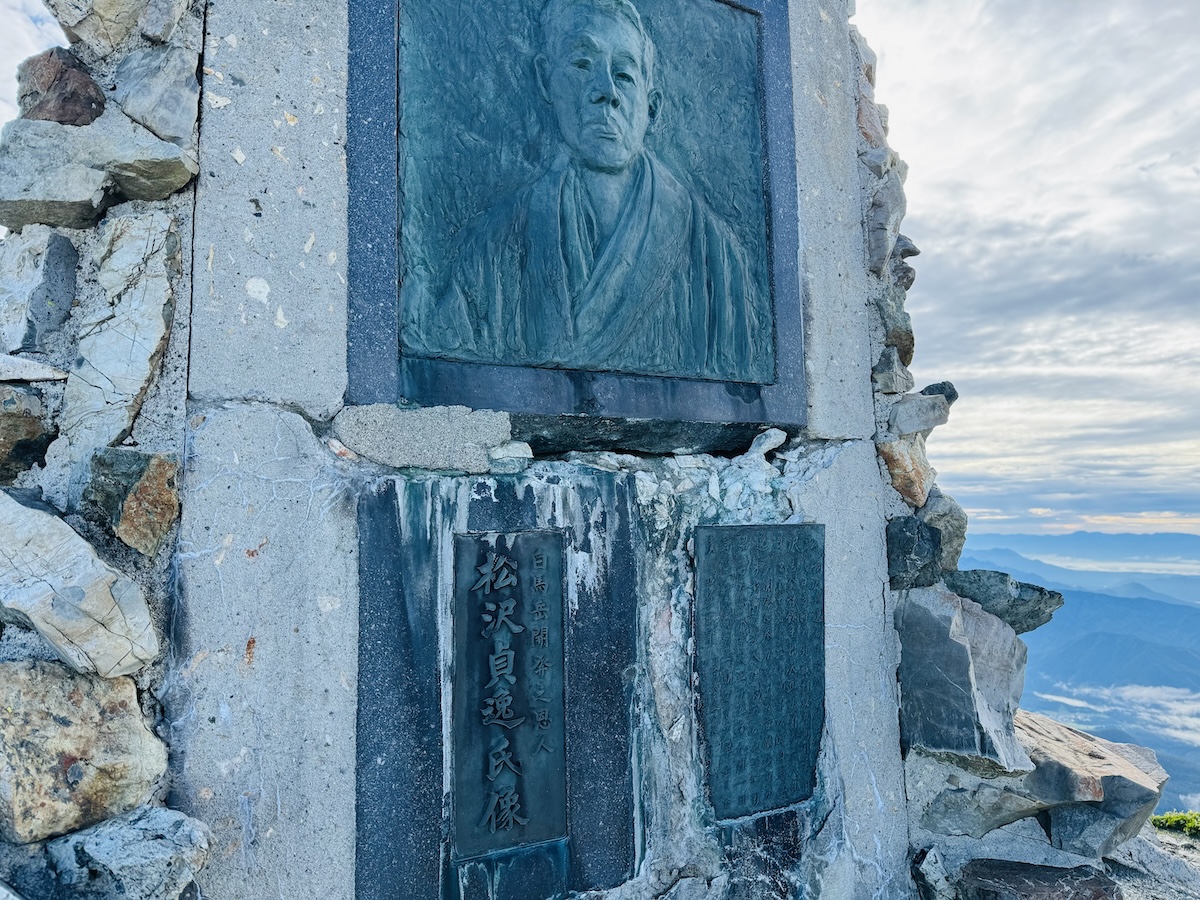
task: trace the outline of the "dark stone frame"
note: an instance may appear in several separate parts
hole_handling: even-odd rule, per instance
[[[514,412],[516,438],[544,431],[556,416],[577,416],[610,420],[637,419],[702,423],[740,423],[734,443],[743,441],[751,424],[802,426],[807,422],[802,281],[799,270],[800,246],[788,0],[714,0],[760,16],[760,70],[767,193],[769,264],[775,337],[776,383],[767,385],[459,362],[403,356],[400,351],[399,259],[401,178],[398,151],[399,110],[399,0],[352,0],[350,7],[347,161],[349,186],[349,225],[348,404],[463,405]],[[734,436],[709,429],[682,433],[677,430],[665,439],[672,445],[698,441],[716,449]],[[644,438],[626,438],[615,445],[661,453],[671,447],[645,446]]]

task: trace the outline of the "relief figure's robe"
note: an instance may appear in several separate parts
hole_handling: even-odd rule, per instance
[[[769,382],[774,370],[769,303],[756,280],[749,257],[728,226],[648,152],[639,161],[612,235],[603,241],[597,237],[595,219],[582,179],[569,161],[553,167],[529,187],[474,220],[462,232],[448,287],[418,327],[425,352],[470,361],[751,382]]]

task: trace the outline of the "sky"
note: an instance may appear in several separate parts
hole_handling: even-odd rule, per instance
[[[1200,268],[1193,258],[1200,233],[1200,52],[1200,2],[1193,0],[857,0],[856,23],[879,56],[876,98],[890,108],[891,144],[909,164],[906,232],[922,250],[908,304],[918,338],[913,370],[919,385],[950,379],[961,392],[948,424],[932,433],[927,446],[941,486],[967,509],[974,532],[1200,532],[1200,324]],[[15,116],[15,67],[20,60],[64,39],[38,0],[0,0],[0,122]]]

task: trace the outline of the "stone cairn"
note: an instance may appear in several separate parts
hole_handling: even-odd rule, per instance
[[[209,854],[209,831],[204,824],[166,807],[168,752],[159,702],[166,688],[164,646],[179,499],[187,297],[179,288],[192,200],[187,188],[196,174],[201,18],[184,0],[49,0],[72,45],[26,59],[18,71],[20,116],[0,134],[0,224],[9,229],[0,249],[0,898],[110,898],[173,900],[185,892]]]
[[[1020,709],[1027,649],[1018,636],[1047,623],[1064,602],[1060,593],[1016,581],[1003,572],[958,570],[968,519],[961,506],[937,487],[924,442],[933,429],[945,423],[958,393],[948,381],[916,391],[908,368],[916,345],[904,302],[916,274],[906,260],[920,251],[899,229],[906,210],[903,186],[908,167],[887,144],[887,109],[874,101],[876,56],[852,27],[860,67],[858,109],[867,267],[878,278],[873,345],[882,347],[872,372],[876,409],[876,449],[884,476],[893,489],[886,530],[891,603],[901,646],[898,683],[913,876],[921,900],[992,898],[1120,898],[1120,888],[1106,873],[1106,858],[1148,874],[1169,868],[1148,824],[1168,776],[1149,749],[1108,742]]]

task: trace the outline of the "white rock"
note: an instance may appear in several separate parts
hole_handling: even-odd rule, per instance
[[[197,117],[200,89],[196,74],[198,59],[196,54],[178,47],[165,46],[147,48],[130,53],[120,64],[115,75],[117,87],[112,96],[128,116],[162,139],[183,147],[190,146]]]
[[[948,421],[950,405],[946,397],[940,394],[906,394],[892,409],[889,422],[889,429],[894,433],[901,436],[919,433],[925,434]]]
[[[173,308],[173,297],[168,270],[176,253],[173,219],[161,212],[107,219],[94,255],[99,266],[97,278],[110,302],[81,323],[78,358],[67,379],[60,428],[62,435],[51,449],[52,457],[63,458],[73,466],[98,448],[115,443],[128,435],[166,346]]]
[[[159,645],[140,586],[100,560],[91,545],[50,512],[25,506],[0,491],[0,620],[34,628],[53,645],[62,660],[79,672],[111,677],[133,673],[157,657]]]
[[[75,268],[79,258],[70,240],[43,226],[28,226],[19,234],[9,234],[0,244],[0,351],[31,350],[40,348],[46,335],[64,322],[69,313],[76,287]]]
[[[6,354],[0,354],[0,382],[31,382],[64,380],[68,377],[68,373],[60,369],[31,360]]]
[[[16,893],[13,889],[3,882],[0,882],[0,900],[25,900],[21,896]]]
[[[508,442],[512,435],[509,414],[457,406],[403,409],[387,404],[347,407],[336,418],[333,426],[336,437],[346,446],[360,455],[379,463],[396,468],[418,468],[436,470],[458,470],[470,473],[486,473],[491,468],[490,451]]]
[[[55,16],[72,42],[81,41],[99,56],[107,55],[128,36],[137,25],[139,17],[146,5],[146,0],[45,0],[45,4]]]
[[[188,6],[188,0],[150,0],[138,20],[138,27],[147,38],[162,43],[170,39]]]

